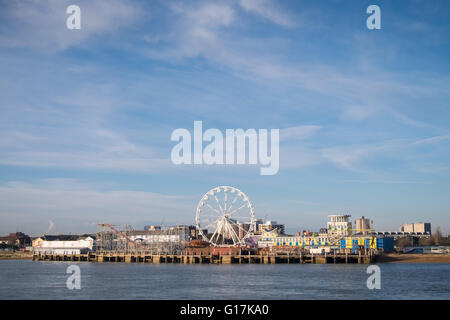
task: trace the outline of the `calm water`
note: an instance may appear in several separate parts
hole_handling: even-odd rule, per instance
[[[369,290],[366,286],[367,275],[365,265],[167,265],[108,263],[76,263],[81,268],[81,290],[68,290],[65,283],[69,275],[65,271],[73,262],[0,261],[0,299],[34,299],[38,298],[59,299],[450,299],[450,264],[379,264],[381,271],[381,290]]]

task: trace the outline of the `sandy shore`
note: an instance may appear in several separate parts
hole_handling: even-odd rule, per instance
[[[33,255],[31,252],[26,252],[18,251],[14,252],[10,251],[0,251],[0,260],[23,260],[27,259],[31,260]]]
[[[377,257],[377,262],[384,263],[450,263],[450,254],[384,254],[381,256]]]

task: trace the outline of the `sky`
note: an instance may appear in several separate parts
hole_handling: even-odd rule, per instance
[[[450,232],[450,4],[447,0],[384,1],[380,0],[284,1],[261,0],[193,1],[94,0],[12,1],[0,0],[0,234],[19,231],[30,234],[95,232],[97,223],[128,224],[139,230],[145,225],[194,224],[196,207],[202,195],[215,186],[231,185],[245,192],[254,206],[256,217],[284,223],[290,232],[303,229],[317,230],[326,225],[327,215],[341,213],[369,217],[378,231],[396,231],[404,223],[431,222],[433,231],[438,225],[445,234]],[[260,176],[260,165],[174,165],[169,158],[175,143],[169,139],[176,128],[185,128],[192,132],[194,120],[202,120],[204,128],[230,129],[249,128],[280,129],[280,169],[276,175]],[[367,6],[377,4],[381,10],[381,30],[369,30],[366,26]],[[81,30],[68,30],[66,9],[71,3],[81,7]]]

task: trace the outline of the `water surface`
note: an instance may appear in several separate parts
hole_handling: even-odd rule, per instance
[[[450,299],[450,264],[377,264],[381,269],[381,290],[369,290],[366,285],[368,274],[366,273],[367,265],[348,264],[304,265],[293,264],[261,265],[256,264],[244,265],[196,265],[120,263],[58,262],[36,262],[25,260],[0,260],[0,299]],[[66,282],[69,276],[66,272],[67,267],[73,264],[79,265],[81,272],[81,290],[67,290]]]

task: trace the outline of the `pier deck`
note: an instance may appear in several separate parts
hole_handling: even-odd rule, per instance
[[[375,255],[349,254],[324,254],[320,255],[316,254],[290,254],[240,255],[194,255],[172,254],[155,254],[143,252],[137,252],[133,253],[125,252],[92,252],[85,254],[44,254],[42,253],[33,255],[33,261],[75,261],[98,262],[152,263],[156,264],[166,263],[187,264],[277,264],[281,263],[288,264],[321,264],[352,263],[369,264],[375,262]]]

